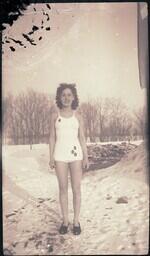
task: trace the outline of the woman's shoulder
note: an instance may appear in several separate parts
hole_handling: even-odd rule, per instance
[[[56,106],[52,106],[50,110],[50,115],[51,119],[55,120],[58,116],[58,110]]]
[[[78,120],[81,121],[82,121],[82,114],[80,110],[79,109],[75,111],[75,115]]]

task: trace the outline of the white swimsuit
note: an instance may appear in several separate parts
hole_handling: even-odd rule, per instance
[[[83,159],[83,154],[80,143],[78,137],[79,122],[77,118],[75,117],[74,112],[72,116],[68,118],[60,116],[60,113],[59,113],[55,123],[56,135],[56,142],[54,150],[54,157],[55,161],[61,161],[69,163],[70,162]]]

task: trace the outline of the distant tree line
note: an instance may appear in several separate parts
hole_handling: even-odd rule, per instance
[[[50,127],[50,119],[51,113],[55,107],[54,102],[54,96],[39,92],[30,89],[16,96],[10,94],[2,98],[2,116],[3,138],[3,143],[12,144],[29,144],[32,148],[32,144],[45,143],[49,143]],[[85,133],[87,141],[93,142],[98,141],[102,141],[127,140],[136,138],[137,136],[144,139],[146,132],[146,107],[140,108],[137,111],[130,113],[126,105],[121,100],[112,98],[100,98],[96,99],[90,99],[80,104],[79,110],[83,116]]]
[[[30,145],[38,143],[46,142],[49,136],[49,126],[51,106],[53,103],[53,97],[48,95],[44,93],[35,92],[34,90],[29,90],[25,93],[22,93],[15,97],[10,94],[4,98],[2,103],[3,109],[2,108],[3,132],[3,139],[9,143],[16,144],[30,144]]]
[[[147,120],[146,107],[139,108],[135,111],[131,112],[127,107],[120,99],[112,98],[99,98],[96,100],[90,100],[90,99],[86,102],[81,104],[80,109],[84,119],[85,125],[85,131],[86,137],[88,137],[91,142],[99,141],[103,142],[104,141],[129,140],[139,138],[144,139],[146,135],[146,129],[147,125],[146,122]]]

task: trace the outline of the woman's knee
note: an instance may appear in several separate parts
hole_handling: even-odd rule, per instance
[[[78,186],[72,188],[74,198],[75,197],[80,197],[81,195],[81,188],[78,184]]]
[[[68,186],[66,185],[67,186],[63,185],[59,185],[59,187],[60,197],[62,195],[66,195],[68,192]]]

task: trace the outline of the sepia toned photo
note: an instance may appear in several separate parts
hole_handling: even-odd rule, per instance
[[[148,255],[149,243],[149,177],[148,154],[148,108],[147,95],[149,79],[148,46],[148,4],[144,2],[55,3],[21,0],[23,1],[2,1],[2,111],[2,181],[3,255]]]

